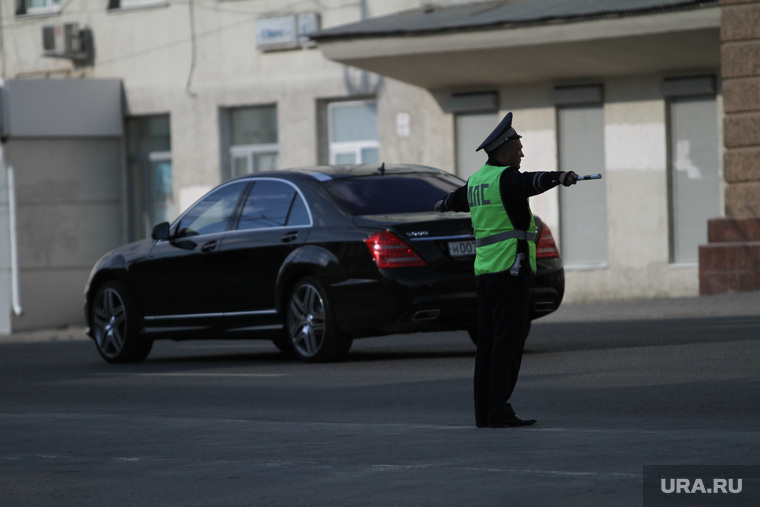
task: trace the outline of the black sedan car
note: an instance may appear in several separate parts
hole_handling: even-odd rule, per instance
[[[154,339],[266,338],[303,360],[316,362],[342,359],[348,352],[354,338],[387,334],[445,330],[468,330],[475,340],[477,305],[473,272],[474,238],[469,213],[435,213],[433,203],[465,182],[439,169],[412,165],[361,165],[321,167],[254,174],[221,184],[192,205],[175,222],[156,225],[151,238],[126,245],[109,252],[95,264],[85,288],[85,313],[89,333],[102,357],[109,362],[141,361],[149,355]],[[538,268],[531,294],[533,319],[557,309],[564,294],[564,270],[549,228],[539,221]]]

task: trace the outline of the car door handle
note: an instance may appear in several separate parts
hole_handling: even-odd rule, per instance
[[[212,251],[216,248],[217,244],[217,240],[213,240],[204,244],[201,248],[202,252],[208,252]]]
[[[287,242],[291,242],[297,239],[298,233],[297,231],[290,231],[281,236],[281,241],[287,243]]]

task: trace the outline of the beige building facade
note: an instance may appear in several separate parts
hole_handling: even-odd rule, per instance
[[[146,236],[154,223],[173,217],[216,184],[246,172],[342,162],[415,163],[438,167],[466,178],[485,161],[475,148],[509,110],[525,144],[524,170],[573,170],[579,173],[603,173],[603,178],[534,199],[533,210],[551,226],[566,264],[566,302],[695,295],[700,291],[699,245],[707,243],[707,220],[724,216],[732,185],[724,171],[723,131],[733,127],[723,116],[725,71],[721,74],[721,5],[716,1],[633,0],[630,8],[613,14],[579,10],[578,2],[550,2],[564,8],[550,13],[540,1],[510,2],[351,0],[16,0],[2,3],[3,164],[0,201],[0,332],[82,324],[82,290],[92,264],[111,247]]]

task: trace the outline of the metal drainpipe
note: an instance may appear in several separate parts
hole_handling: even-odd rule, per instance
[[[18,256],[16,216],[15,183],[14,169],[11,165],[7,165],[8,202],[9,212],[9,218],[11,269],[12,305],[13,311],[16,316],[20,316],[24,313],[20,302],[19,279]]]

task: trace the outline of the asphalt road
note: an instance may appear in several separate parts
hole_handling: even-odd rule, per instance
[[[474,348],[464,333],[400,336],[357,341],[347,363],[310,365],[289,361],[266,342],[157,342],[147,362],[134,365],[107,365],[88,341],[0,343],[0,506],[178,505],[403,506],[554,505],[641,506],[643,465],[760,465],[760,315],[640,321],[535,322],[513,404],[521,416],[539,419],[534,427],[511,429],[478,429],[473,425],[471,383]]]

